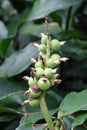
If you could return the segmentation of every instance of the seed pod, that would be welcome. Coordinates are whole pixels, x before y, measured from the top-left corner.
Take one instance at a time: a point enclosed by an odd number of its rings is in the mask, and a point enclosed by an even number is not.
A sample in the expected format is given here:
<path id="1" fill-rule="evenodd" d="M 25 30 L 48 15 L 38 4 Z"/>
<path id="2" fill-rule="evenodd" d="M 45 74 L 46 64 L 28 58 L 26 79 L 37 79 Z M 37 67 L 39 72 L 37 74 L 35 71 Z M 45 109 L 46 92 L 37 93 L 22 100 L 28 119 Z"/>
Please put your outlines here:
<path id="1" fill-rule="evenodd" d="M 39 51 L 42 52 L 46 52 L 46 45 L 44 44 L 40 44 L 39 47 Z"/>
<path id="2" fill-rule="evenodd" d="M 29 97 L 29 102 L 30 106 L 34 107 L 39 106 L 40 102 L 40 99 L 38 98 Z"/>
<path id="3" fill-rule="evenodd" d="M 39 87 L 37 86 L 39 85 L 32 85 L 29 89 L 30 94 L 32 97 L 36 97 L 35 98 L 40 96 L 41 95 L 41 91 Z"/>
<path id="4" fill-rule="evenodd" d="M 40 78 L 43 74 L 44 72 L 42 68 L 36 68 L 35 70 L 35 74 L 36 78 Z"/>
<path id="5" fill-rule="evenodd" d="M 37 84 L 37 82 L 38 82 L 36 78 L 34 78 L 30 77 L 28 81 L 28 85 L 31 86 L 35 84 Z"/>
<path id="6" fill-rule="evenodd" d="M 54 75 L 51 68 L 46 68 L 44 71 L 44 75 L 49 78 L 52 78 Z"/>
<path id="7" fill-rule="evenodd" d="M 41 61 L 37 61 L 35 64 L 35 68 L 43 68 L 44 66 L 44 65 Z"/>
<path id="8" fill-rule="evenodd" d="M 49 89 L 51 85 L 49 80 L 47 78 L 43 77 L 38 80 L 38 85 L 41 90 L 45 90 L 44 91 Z"/>
<path id="9" fill-rule="evenodd" d="M 48 59 L 46 63 L 48 67 L 54 68 L 55 66 L 56 68 L 56 63 L 54 63 L 54 59 L 50 58 L 51 59 Z"/>
<path id="10" fill-rule="evenodd" d="M 60 60 L 60 56 L 57 54 L 52 54 L 51 58 L 55 61 L 56 60 Z"/>
<path id="11" fill-rule="evenodd" d="M 47 42 L 47 35 L 43 34 L 42 35 L 41 42 L 42 44 L 46 44 Z"/>
<path id="12" fill-rule="evenodd" d="M 55 51 L 60 49 L 60 44 L 58 40 L 57 39 L 53 39 L 51 42 L 51 49 Z"/>

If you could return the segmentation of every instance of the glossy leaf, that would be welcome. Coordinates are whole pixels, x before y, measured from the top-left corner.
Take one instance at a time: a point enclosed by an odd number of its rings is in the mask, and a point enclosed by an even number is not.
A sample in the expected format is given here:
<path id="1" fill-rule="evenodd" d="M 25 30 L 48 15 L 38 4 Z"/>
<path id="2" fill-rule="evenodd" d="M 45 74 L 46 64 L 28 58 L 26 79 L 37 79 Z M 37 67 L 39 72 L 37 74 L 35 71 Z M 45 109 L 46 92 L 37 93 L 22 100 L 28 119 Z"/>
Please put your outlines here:
<path id="1" fill-rule="evenodd" d="M 30 57 L 35 57 L 36 58 L 38 54 L 38 52 L 36 48 L 32 46 L 34 45 L 30 44 L 23 49 L 21 49 L 21 50 L 14 53 L 9 57 L 5 60 L 4 64 L 0 67 L 0 77 L 10 77 L 20 73 L 25 70 L 25 69 L 31 65 L 31 62 L 29 61 L 30 59 Z"/>
<path id="2" fill-rule="evenodd" d="M 0 79 L 0 98 L 5 96 L 13 92 L 16 92 L 20 90 L 26 90 L 27 88 L 27 86 L 26 88 L 24 83 L 20 83 L 9 80 L 4 79 Z"/>
<path id="3" fill-rule="evenodd" d="M 87 90 L 85 90 L 83 91 L 78 93 L 74 92 L 71 93 L 66 96 L 63 100 L 60 106 L 58 116 L 60 118 L 68 115 L 82 110 L 87 110 L 87 104 L 86 100 L 83 100 L 87 98 Z"/>
<path id="4" fill-rule="evenodd" d="M 9 45 L 11 41 L 11 39 L 9 38 L 5 39 L 3 39 L 0 43 L 0 52 L 4 57 L 6 55 Z"/>
<path id="5" fill-rule="evenodd" d="M 41 1 L 36 1 L 32 10 L 28 18 L 29 20 L 33 20 L 37 19 L 42 18 L 46 15 L 47 15 L 57 10 L 65 9 L 71 6 L 79 3 L 80 2 L 82 1 L 80 0 L 75 1 L 77 0 L 68 0 L 70 1 L 64 0 L 50 0 L 52 1 L 48 0 L 39 0 Z"/>
<path id="6" fill-rule="evenodd" d="M 74 129 L 75 127 L 84 123 L 84 122 L 87 118 L 87 113 L 81 113 L 83 114 L 79 114 L 75 119 L 72 124 L 72 128 Z"/>
<path id="7" fill-rule="evenodd" d="M 29 34 L 30 34 L 40 37 L 41 32 L 42 33 L 46 33 L 46 25 L 44 24 L 39 25 L 37 24 L 33 24 L 35 25 L 30 25 L 24 29 L 21 33 L 22 35 Z M 49 30 L 50 34 L 55 36 L 57 33 L 61 31 L 61 28 L 57 25 L 54 24 L 56 23 L 52 23 L 50 24 L 49 25 Z"/>
<path id="8" fill-rule="evenodd" d="M 8 31 L 6 27 L 2 21 L 0 21 L 0 40 L 4 40 L 2 39 L 7 38 L 8 35 Z"/>

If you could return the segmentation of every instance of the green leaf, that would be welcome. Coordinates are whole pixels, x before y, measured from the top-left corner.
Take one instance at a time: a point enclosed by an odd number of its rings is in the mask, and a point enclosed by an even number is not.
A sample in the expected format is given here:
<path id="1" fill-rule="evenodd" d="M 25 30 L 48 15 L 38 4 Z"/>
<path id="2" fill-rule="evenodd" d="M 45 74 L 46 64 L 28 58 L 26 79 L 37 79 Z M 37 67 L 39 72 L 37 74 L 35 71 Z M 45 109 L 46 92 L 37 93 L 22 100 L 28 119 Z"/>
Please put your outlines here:
<path id="1" fill-rule="evenodd" d="M 0 67 L 0 77 L 10 77 L 20 73 L 25 70 L 25 69 L 31 65 L 31 62 L 29 61 L 30 57 L 35 57 L 35 59 L 38 55 L 38 52 L 36 48 L 32 46 L 34 45 L 30 44 L 23 49 L 21 49 L 21 50 L 14 53 L 9 57 L 5 60 L 4 64 Z"/>
<path id="2" fill-rule="evenodd" d="M 35 24 L 31 25 L 30 25 L 24 29 L 21 33 L 22 35 L 29 34 L 30 34 L 40 37 L 40 33 L 46 33 L 46 25 L 44 24 L 39 24 L 41 25 Z M 60 27 L 57 25 L 53 25 L 49 24 L 49 30 L 50 34 L 54 35 L 54 36 L 61 31 Z"/>
<path id="3" fill-rule="evenodd" d="M 33 130 L 32 125 L 28 125 L 24 126 L 20 126 L 14 130 Z"/>
<path id="4" fill-rule="evenodd" d="M 24 83 L 20 83 L 9 80 L 4 79 L 0 79 L 0 98 L 5 96 L 13 92 L 16 92 L 20 90 L 24 90 L 28 88 L 27 87 L 26 88 Z"/>
<path id="5" fill-rule="evenodd" d="M 0 122 L 5 122 L 10 121 L 16 118 L 15 117 L 15 116 L 8 115 L 10 116 L 6 115 L 7 116 L 2 115 L 4 116 L 0 116 Z"/>
<path id="6" fill-rule="evenodd" d="M 29 13 L 29 9 L 24 10 L 22 13 L 21 13 L 18 15 L 17 15 L 11 19 L 7 26 L 8 30 L 8 37 L 12 38 L 13 37 L 17 34 L 18 29 L 26 22 L 27 17 Z"/>
<path id="7" fill-rule="evenodd" d="M 2 39 L 7 38 L 8 35 L 8 31 L 6 27 L 2 21 L 0 21 L 0 40 L 4 40 Z"/>
<path id="8" fill-rule="evenodd" d="M 84 123 L 84 122 L 87 118 L 87 113 L 81 113 L 83 114 L 79 114 L 75 119 L 72 124 L 72 128 L 74 129 L 75 127 Z"/>
<path id="9" fill-rule="evenodd" d="M 11 41 L 11 39 L 9 38 L 5 39 L 3 39 L 0 43 L 0 52 L 2 55 L 6 55 L 9 45 Z"/>
<path id="10" fill-rule="evenodd" d="M 82 32 L 78 30 L 66 30 L 68 31 L 63 31 L 59 32 L 57 36 L 56 37 L 60 40 L 64 40 L 75 39 L 79 38 L 80 39 L 87 39 L 86 35 Z M 82 41 L 81 40 L 81 42 L 82 42 Z"/>
<path id="11" fill-rule="evenodd" d="M 73 40 L 71 41 L 69 41 L 65 44 L 61 46 L 62 55 L 64 55 L 64 56 L 72 58 L 76 60 L 80 60 L 87 59 L 86 54 L 87 54 L 87 50 L 83 50 L 80 45 L 79 43 L 78 45 L 78 42 Z"/>
<path id="12" fill-rule="evenodd" d="M 47 15 L 57 10 L 65 9 L 71 6 L 79 3 L 80 2 L 82 1 L 80 0 L 75 1 L 77 0 L 68 0 L 70 1 L 64 0 L 39 0 L 41 1 L 36 1 L 32 10 L 28 18 L 29 20 L 33 20 L 37 19 L 42 18 L 46 15 Z"/>
<path id="13" fill-rule="evenodd" d="M 66 96 L 63 100 L 59 108 L 59 110 L 58 117 L 61 118 L 65 116 L 69 116 L 68 115 L 79 111 L 86 110 L 87 110 L 87 100 L 86 102 L 87 94 L 87 89 L 83 91 L 78 93 L 74 92 L 71 93 Z"/>

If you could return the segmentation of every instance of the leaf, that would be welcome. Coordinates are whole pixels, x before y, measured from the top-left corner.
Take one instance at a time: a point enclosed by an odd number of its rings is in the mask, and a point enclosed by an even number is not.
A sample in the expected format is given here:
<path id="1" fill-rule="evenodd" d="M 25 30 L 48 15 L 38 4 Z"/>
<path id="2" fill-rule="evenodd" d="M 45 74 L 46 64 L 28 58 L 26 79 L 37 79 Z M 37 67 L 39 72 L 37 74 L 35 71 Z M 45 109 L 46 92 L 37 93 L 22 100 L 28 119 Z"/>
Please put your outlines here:
<path id="1" fill-rule="evenodd" d="M 20 12 L 20 14 L 13 17 L 10 21 L 7 26 L 8 30 L 8 37 L 12 38 L 13 37 L 17 34 L 18 29 L 26 22 L 26 19 L 29 13 L 29 9 L 24 10 L 21 14 Z"/>
<path id="2" fill-rule="evenodd" d="M 31 65 L 31 62 L 29 61 L 30 57 L 35 57 L 35 59 L 38 55 L 38 52 L 36 48 L 32 46 L 34 45 L 30 44 L 23 49 L 21 49 L 21 50 L 14 53 L 6 59 L 4 63 L 0 68 L 0 77 L 10 77 L 20 73 L 25 70 L 25 69 Z"/>
<path id="3" fill-rule="evenodd" d="M 4 79 L 0 79 L 0 98 L 5 96 L 13 92 L 16 92 L 20 90 L 24 90 L 28 88 L 27 87 L 26 88 L 24 83 L 20 83 L 9 80 Z"/>
<path id="4" fill-rule="evenodd" d="M 65 9 L 69 7 L 79 3 L 80 2 L 82 1 L 80 0 L 75 1 L 77 0 L 68 0 L 70 1 L 64 0 L 50 0 L 52 1 L 48 0 L 39 0 L 41 1 L 36 1 L 32 10 L 28 18 L 28 20 L 33 20 L 37 19 L 42 18 L 46 15 L 47 15 L 57 10 Z"/>
<path id="5" fill-rule="evenodd" d="M 0 21 L 0 40 L 4 40 L 2 39 L 7 38 L 8 35 L 8 31 L 6 27 L 2 21 Z"/>
<path id="6" fill-rule="evenodd" d="M 39 24 L 41 25 L 35 24 L 31 25 L 30 25 L 25 28 L 21 33 L 22 35 L 29 34 L 30 34 L 40 37 L 40 33 L 46 33 L 46 28 L 45 30 L 46 26 L 45 24 Z M 58 32 L 62 31 L 61 30 L 59 26 L 54 24 L 55 25 L 49 24 L 49 30 L 50 34 L 54 35 L 55 36 Z"/>
<path id="7" fill-rule="evenodd" d="M 87 100 L 86 102 L 87 94 L 87 89 L 83 91 L 78 93 L 74 92 L 71 93 L 66 96 L 65 97 L 62 102 L 59 108 L 58 117 L 61 118 L 65 116 L 69 116 L 68 115 L 76 112 L 81 111 L 87 110 Z"/>
<path id="8" fill-rule="evenodd" d="M 86 54 L 87 54 L 87 50 L 83 50 L 78 42 L 77 42 L 73 40 L 71 41 L 69 41 L 65 44 L 61 46 L 62 55 L 64 55 L 64 56 L 72 58 L 76 60 L 80 60 L 87 59 Z"/>
<path id="9" fill-rule="evenodd" d="M 9 45 L 11 41 L 11 39 L 9 38 L 5 39 L 3 39 L 0 43 L 0 52 L 3 56 L 6 55 Z"/>
<path id="10" fill-rule="evenodd" d="M 77 38 L 82 39 L 87 39 L 86 35 L 82 32 L 78 30 L 72 30 L 74 29 L 70 30 L 64 31 L 59 32 L 57 36 L 56 37 L 60 40 L 64 40 L 75 39 L 79 39 Z M 82 41 L 81 42 L 82 44 Z"/>
<path id="11" fill-rule="evenodd" d="M 72 124 L 72 128 L 74 129 L 75 127 L 84 123 L 84 122 L 87 118 L 87 113 L 81 113 L 83 114 L 79 114 L 75 119 Z"/>
<path id="12" fill-rule="evenodd" d="M 10 116 L 7 115 L 5 116 L 0 116 L 0 122 L 5 122 L 10 121 L 16 118 L 15 117 L 15 116 L 8 115 Z"/>

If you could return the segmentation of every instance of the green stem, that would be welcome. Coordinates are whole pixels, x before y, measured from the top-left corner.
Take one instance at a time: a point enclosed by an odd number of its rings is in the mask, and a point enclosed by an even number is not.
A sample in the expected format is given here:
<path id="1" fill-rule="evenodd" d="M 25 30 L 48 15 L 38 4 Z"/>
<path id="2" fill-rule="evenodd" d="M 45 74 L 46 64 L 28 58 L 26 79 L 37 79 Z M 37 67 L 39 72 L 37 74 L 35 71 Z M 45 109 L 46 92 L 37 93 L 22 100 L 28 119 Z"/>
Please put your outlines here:
<path id="1" fill-rule="evenodd" d="M 65 30 L 68 30 L 71 24 L 71 17 L 72 11 L 72 7 L 69 7 L 67 17 L 66 23 Z"/>
<path id="2" fill-rule="evenodd" d="M 41 111 L 48 125 L 49 130 L 55 130 L 52 120 L 47 107 L 45 100 L 45 93 L 44 91 L 41 95 L 40 100 L 40 105 Z"/>

